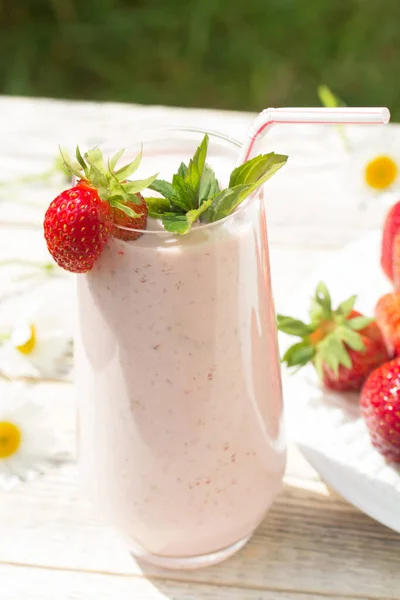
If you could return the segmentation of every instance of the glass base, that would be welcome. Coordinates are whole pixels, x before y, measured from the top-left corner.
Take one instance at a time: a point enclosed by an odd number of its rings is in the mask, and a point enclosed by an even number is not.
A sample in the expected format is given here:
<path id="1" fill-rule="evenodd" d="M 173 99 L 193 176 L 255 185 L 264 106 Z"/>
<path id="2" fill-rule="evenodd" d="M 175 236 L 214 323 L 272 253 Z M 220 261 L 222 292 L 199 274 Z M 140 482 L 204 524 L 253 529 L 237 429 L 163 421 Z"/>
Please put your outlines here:
<path id="1" fill-rule="evenodd" d="M 229 558 L 241 549 L 250 540 L 251 534 L 228 547 L 224 548 L 213 553 L 198 556 L 188 557 L 171 557 L 154 554 L 148 554 L 137 549 L 131 550 L 132 555 L 140 562 L 142 561 L 162 568 L 176 570 L 186 570 L 204 568 L 217 564 Z"/>

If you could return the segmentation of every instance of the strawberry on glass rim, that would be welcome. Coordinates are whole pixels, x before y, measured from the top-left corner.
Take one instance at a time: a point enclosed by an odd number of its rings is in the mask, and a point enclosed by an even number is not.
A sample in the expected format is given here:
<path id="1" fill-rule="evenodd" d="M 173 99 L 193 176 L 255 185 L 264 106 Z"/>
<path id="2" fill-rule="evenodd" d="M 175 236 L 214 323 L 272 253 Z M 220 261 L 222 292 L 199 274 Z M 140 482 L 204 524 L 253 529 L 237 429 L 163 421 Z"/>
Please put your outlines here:
<path id="1" fill-rule="evenodd" d="M 328 290 L 323 283 L 319 283 L 309 312 L 310 320 L 308 324 L 287 316 L 277 315 L 278 329 L 282 332 L 300 337 L 301 341 L 290 347 L 284 355 L 282 360 L 289 367 L 302 367 L 311 361 L 325 387 L 338 391 L 359 391 L 371 370 L 390 359 L 381 331 L 372 318 L 367 318 L 354 309 L 356 295 L 341 303 L 334 311 Z"/>
<path id="2" fill-rule="evenodd" d="M 53 200 L 47 209 L 44 220 L 44 233 L 49 252 L 60 267 L 72 273 L 84 273 L 90 271 L 103 250 L 111 234 L 126 240 L 138 238 L 139 233 L 126 231 L 125 235 L 119 235 L 117 226 L 130 227 L 137 229 L 145 229 L 147 220 L 147 213 L 141 192 L 156 179 L 157 174 L 143 180 L 131 181 L 127 179 L 138 169 L 141 159 L 141 153 L 131 162 L 117 169 L 115 169 L 125 150 L 119 151 L 106 163 L 100 149 L 96 148 L 88 151 L 82 156 L 78 146 L 76 152 L 77 165 L 71 163 L 62 155 L 65 168 L 79 180 L 76 185 L 64 191 Z"/>

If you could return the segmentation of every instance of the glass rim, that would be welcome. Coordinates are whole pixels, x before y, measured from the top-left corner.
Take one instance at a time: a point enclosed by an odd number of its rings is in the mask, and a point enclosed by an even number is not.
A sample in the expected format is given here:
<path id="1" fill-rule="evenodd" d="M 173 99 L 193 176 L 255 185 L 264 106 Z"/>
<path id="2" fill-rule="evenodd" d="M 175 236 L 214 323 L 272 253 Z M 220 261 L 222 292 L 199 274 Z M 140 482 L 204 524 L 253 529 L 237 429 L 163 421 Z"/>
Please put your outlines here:
<path id="1" fill-rule="evenodd" d="M 138 127 L 135 131 L 140 134 L 142 132 L 147 134 L 154 132 L 154 139 L 150 138 L 150 141 L 162 140 L 162 132 L 177 132 L 193 134 L 207 134 L 212 137 L 222 140 L 235 147 L 239 150 L 243 146 L 239 141 L 223 133 L 202 128 L 179 126 L 169 126 L 157 127 L 144 125 Z M 223 218 L 209 223 L 202 223 L 194 225 L 190 231 L 183 236 L 190 235 L 196 232 L 207 230 L 216 226 L 221 225 L 239 214 L 257 194 L 263 190 L 257 189 L 230 214 Z M 183 237 L 182 234 L 171 232 L 164 229 L 140 229 L 133 227 L 128 227 L 114 223 L 113 226 L 117 229 L 129 232 L 138 233 L 142 235 L 153 235 L 169 237 Z M 97 144 L 97 148 L 105 145 L 110 144 L 113 140 L 108 140 Z M 141 143 L 144 145 L 145 141 Z"/>

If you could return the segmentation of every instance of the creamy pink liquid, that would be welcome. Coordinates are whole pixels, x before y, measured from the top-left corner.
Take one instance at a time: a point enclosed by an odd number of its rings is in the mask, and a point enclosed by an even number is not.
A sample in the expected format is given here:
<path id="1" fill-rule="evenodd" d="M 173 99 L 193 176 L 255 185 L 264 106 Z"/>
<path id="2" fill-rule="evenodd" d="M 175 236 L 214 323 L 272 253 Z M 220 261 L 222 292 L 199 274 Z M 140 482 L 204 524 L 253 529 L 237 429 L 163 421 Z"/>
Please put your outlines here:
<path id="1" fill-rule="evenodd" d="M 146 552 L 164 556 L 188 557 L 211 553 L 229 546 L 250 535 L 261 521 L 280 488 L 285 462 L 285 447 L 282 431 L 282 401 L 264 216 L 257 198 L 236 216 L 226 221 L 176 237 L 146 233 L 140 239 L 127 243 L 113 238 L 92 271 L 78 278 L 80 326 L 76 352 L 80 431 L 79 452 L 83 479 L 90 495 L 103 510 L 108 519 Z"/>

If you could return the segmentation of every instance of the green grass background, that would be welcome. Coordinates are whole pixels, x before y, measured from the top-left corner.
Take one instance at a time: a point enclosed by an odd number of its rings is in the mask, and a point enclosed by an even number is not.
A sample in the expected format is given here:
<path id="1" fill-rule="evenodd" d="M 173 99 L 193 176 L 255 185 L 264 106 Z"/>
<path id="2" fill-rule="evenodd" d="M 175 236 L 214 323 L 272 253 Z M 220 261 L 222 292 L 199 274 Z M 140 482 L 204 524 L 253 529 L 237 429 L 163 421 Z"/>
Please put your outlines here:
<path id="1" fill-rule="evenodd" d="M 258 110 L 267 106 L 317 105 L 316 87 L 326 82 L 349 105 L 388 105 L 395 119 L 400 120 L 400 0 L 213 0 L 0 0 L 0 93 L 21 95 L 120 101 L 143 103 L 250 110 Z"/>

